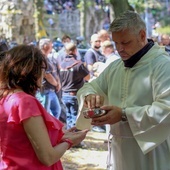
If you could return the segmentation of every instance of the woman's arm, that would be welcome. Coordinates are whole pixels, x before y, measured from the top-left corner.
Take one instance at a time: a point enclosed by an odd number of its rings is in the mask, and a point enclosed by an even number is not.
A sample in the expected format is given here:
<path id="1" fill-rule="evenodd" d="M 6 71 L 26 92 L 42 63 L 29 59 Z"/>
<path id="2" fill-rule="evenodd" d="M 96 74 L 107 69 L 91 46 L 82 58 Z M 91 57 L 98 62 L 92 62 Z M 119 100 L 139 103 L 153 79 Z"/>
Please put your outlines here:
<path id="1" fill-rule="evenodd" d="M 26 133 L 30 141 L 37 156 L 41 163 L 42 163 L 47 166 L 50 166 L 57 162 L 63 155 L 70 146 L 69 143 L 65 142 L 60 143 L 53 147 L 50 140 L 45 123 L 44 122 L 42 117 L 40 116 L 35 116 L 37 117 L 32 117 L 23 121 L 23 125 Z M 65 136 L 73 142 L 73 146 L 81 142 L 85 137 L 87 133 L 87 129 L 86 131 L 76 132 L 67 132 L 67 134 L 63 136 L 63 140 L 65 137 Z"/>
<path id="2" fill-rule="evenodd" d="M 69 147 L 68 143 L 64 142 L 54 147 L 53 147 L 49 138 L 48 132 L 42 117 L 40 116 L 35 116 L 37 117 L 32 117 L 23 121 L 23 125 L 26 133 L 30 141 L 37 156 L 41 163 L 46 164 L 44 165 L 49 166 L 57 162 L 62 156 L 68 148 Z"/>

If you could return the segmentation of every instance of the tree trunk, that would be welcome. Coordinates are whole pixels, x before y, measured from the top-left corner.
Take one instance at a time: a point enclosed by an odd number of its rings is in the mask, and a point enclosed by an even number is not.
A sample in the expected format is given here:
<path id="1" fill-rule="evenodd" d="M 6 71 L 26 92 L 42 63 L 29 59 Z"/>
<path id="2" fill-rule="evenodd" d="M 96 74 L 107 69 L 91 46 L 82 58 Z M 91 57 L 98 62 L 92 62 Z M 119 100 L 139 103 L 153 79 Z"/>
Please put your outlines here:
<path id="1" fill-rule="evenodd" d="M 89 41 L 92 34 L 93 34 L 101 29 L 102 29 L 103 25 L 104 19 L 106 15 L 103 9 L 101 8 L 96 8 L 95 5 L 94 1 L 88 0 L 82 0 L 80 7 L 81 19 L 80 18 L 81 26 L 81 36 L 84 36 L 85 40 Z"/>
<path id="2" fill-rule="evenodd" d="M 4 1 L 0 0 L 0 22 L 1 20 L 0 29 L 0 35 L 3 35 L 3 38 L 8 40 L 11 41 L 15 41 L 20 44 L 23 43 L 28 43 L 31 41 L 35 39 L 34 34 L 35 33 L 34 26 L 34 19 L 33 15 L 34 11 L 33 4 L 33 0 L 31 0 L 23 2 L 22 0 L 14 1 Z"/>
<path id="3" fill-rule="evenodd" d="M 115 18 L 116 17 L 120 15 L 120 14 L 128 10 L 135 10 L 131 7 L 133 6 L 130 6 L 129 2 L 128 4 L 128 0 L 110 0 L 110 2 L 113 8 Z"/>
<path id="4" fill-rule="evenodd" d="M 44 5 L 42 1 L 43 0 L 34 0 L 34 5 L 35 11 L 34 15 L 35 17 L 35 35 L 37 42 L 40 38 L 44 37 L 48 36 L 47 35 L 44 25 L 43 20 L 43 5 Z"/>

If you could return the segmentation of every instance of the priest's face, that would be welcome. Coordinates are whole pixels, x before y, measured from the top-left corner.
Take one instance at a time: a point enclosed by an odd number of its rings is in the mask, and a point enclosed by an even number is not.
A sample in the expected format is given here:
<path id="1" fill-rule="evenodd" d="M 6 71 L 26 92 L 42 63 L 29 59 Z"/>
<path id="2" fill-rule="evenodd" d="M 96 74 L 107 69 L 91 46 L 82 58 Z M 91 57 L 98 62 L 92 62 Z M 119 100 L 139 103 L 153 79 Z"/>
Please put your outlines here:
<path id="1" fill-rule="evenodd" d="M 139 33 L 135 33 L 131 30 L 122 30 L 124 31 L 113 32 L 112 34 L 112 38 L 115 43 L 116 48 L 119 54 L 122 59 L 122 60 L 126 60 L 130 58 L 140 50 L 147 44 L 146 37 L 146 32 L 143 30 L 142 29 Z"/>

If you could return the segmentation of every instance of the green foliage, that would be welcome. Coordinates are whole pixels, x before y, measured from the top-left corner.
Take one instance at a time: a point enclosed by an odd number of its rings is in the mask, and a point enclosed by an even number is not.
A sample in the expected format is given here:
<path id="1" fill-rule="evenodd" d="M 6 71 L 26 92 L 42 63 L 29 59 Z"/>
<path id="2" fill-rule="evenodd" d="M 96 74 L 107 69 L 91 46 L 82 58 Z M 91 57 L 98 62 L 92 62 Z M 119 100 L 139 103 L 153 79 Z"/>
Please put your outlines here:
<path id="1" fill-rule="evenodd" d="M 144 13 L 146 9 L 148 13 L 152 13 L 153 17 L 156 20 L 154 21 L 159 21 L 161 24 L 162 28 L 159 28 L 159 33 L 168 33 L 169 35 L 170 29 L 170 25 L 169 27 L 170 19 L 169 14 L 166 13 L 167 9 L 167 8 L 166 4 L 162 2 L 159 0 L 129 0 L 129 3 L 134 7 L 136 11 L 140 13 Z"/>
<path id="2" fill-rule="evenodd" d="M 159 28 L 155 31 L 158 32 L 160 34 L 169 34 L 170 36 L 170 25 L 167 25 L 169 26 Z"/>
<path id="3" fill-rule="evenodd" d="M 144 12 L 145 8 L 145 5 L 144 0 L 129 0 L 129 3 L 136 11 L 140 13 L 140 12 Z"/>
<path id="4" fill-rule="evenodd" d="M 77 7 L 81 12 L 83 9 L 85 5 L 87 7 L 94 6 L 94 2 L 90 0 L 80 0 L 77 6 Z"/>
<path id="5" fill-rule="evenodd" d="M 147 8 L 151 10 L 152 10 L 152 9 L 157 11 L 161 10 L 162 6 L 161 5 L 158 1 L 154 0 L 156 1 L 150 0 L 129 0 L 129 3 L 134 7 L 136 11 L 140 13 L 145 11 L 146 8 L 147 10 Z"/>
<path id="6" fill-rule="evenodd" d="M 153 8 L 157 9 L 161 6 L 157 5 L 155 5 L 153 1 L 154 0 L 129 0 L 129 2 L 136 10 L 136 11 L 140 13 L 145 11 L 147 9 L 152 9 Z"/>
<path id="7" fill-rule="evenodd" d="M 110 2 L 110 0 L 105 0 L 105 3 L 109 4 Z"/>

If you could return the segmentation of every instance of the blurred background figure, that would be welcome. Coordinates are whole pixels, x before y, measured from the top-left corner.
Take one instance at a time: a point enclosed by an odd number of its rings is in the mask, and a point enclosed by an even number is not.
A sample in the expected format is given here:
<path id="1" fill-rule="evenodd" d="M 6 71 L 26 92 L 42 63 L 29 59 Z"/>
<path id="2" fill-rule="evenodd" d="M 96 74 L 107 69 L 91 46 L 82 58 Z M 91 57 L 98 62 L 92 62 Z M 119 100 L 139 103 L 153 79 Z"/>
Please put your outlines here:
<path id="1" fill-rule="evenodd" d="M 110 40 L 107 40 L 103 42 L 101 48 L 102 53 L 106 58 L 106 62 L 105 63 L 106 67 L 112 62 L 118 59 L 120 59 L 120 56 L 116 54 L 115 53 L 116 49 L 115 51 L 114 45 L 114 42 Z"/>
<path id="2" fill-rule="evenodd" d="M 77 49 L 76 45 L 74 43 L 70 42 L 65 45 L 66 53 L 67 54 L 63 61 L 61 63 L 60 70 L 62 89 L 62 98 L 64 103 L 66 107 L 66 125 L 67 129 L 68 129 L 74 126 L 77 118 L 78 110 L 78 104 L 76 95 L 78 90 L 84 85 L 84 82 L 89 80 L 90 76 L 89 77 L 89 72 L 82 62 L 76 59 Z"/>
<path id="3" fill-rule="evenodd" d="M 111 38 L 107 30 L 103 29 L 102 29 L 98 31 L 98 35 L 101 42 L 101 46 L 103 42 L 107 40 L 111 40 Z"/>
<path id="4" fill-rule="evenodd" d="M 2 61 L 4 59 L 5 55 L 5 53 L 8 49 L 8 45 L 4 42 L 0 42 L 0 61 Z"/>
<path id="5" fill-rule="evenodd" d="M 103 42 L 107 41 L 111 41 L 113 44 L 114 48 L 114 52 L 117 56 L 118 54 L 118 53 L 115 47 L 115 45 L 111 38 L 111 36 L 107 30 L 103 29 L 102 29 L 98 31 L 98 35 L 101 42 L 102 43 L 100 43 L 102 47 Z"/>
<path id="6" fill-rule="evenodd" d="M 76 42 L 77 48 L 85 49 L 87 46 L 88 45 L 85 45 L 83 41 L 84 41 L 84 37 L 80 36 L 78 37 L 76 37 Z"/>
<path id="7" fill-rule="evenodd" d="M 170 54 L 170 36 L 167 34 L 162 34 L 161 37 L 161 43 L 160 44 L 164 46 L 165 46 L 165 51 L 168 52 L 169 56 Z"/>
<path id="8" fill-rule="evenodd" d="M 57 53 L 63 46 L 64 46 L 60 38 L 56 37 L 53 39 L 53 50 L 54 48 Z"/>
<path id="9" fill-rule="evenodd" d="M 86 66 L 90 73 L 91 77 L 91 79 L 92 79 L 94 75 L 93 70 L 93 64 L 96 62 L 103 62 L 104 64 L 105 60 L 105 56 L 101 53 L 100 48 L 101 46 L 101 42 L 99 38 L 98 34 L 93 34 L 91 37 L 91 42 L 90 40 L 91 45 L 91 49 L 90 47 L 85 54 L 85 56 L 84 57 Z"/>
<path id="10" fill-rule="evenodd" d="M 91 49 L 90 47 L 85 54 L 84 58 L 85 60 L 85 64 L 90 73 L 90 80 L 88 81 L 91 81 L 97 77 L 93 73 L 97 71 L 96 70 L 93 66 L 95 62 L 100 63 L 100 65 L 104 64 L 105 60 L 105 56 L 101 53 L 101 41 L 99 35 L 96 33 L 91 36 L 91 42 L 90 40 L 91 45 Z M 99 132 L 104 133 L 105 131 L 105 126 L 93 126 L 92 130 L 96 132 Z"/>
<path id="11" fill-rule="evenodd" d="M 56 75 L 61 81 L 60 73 L 57 61 L 58 61 L 58 52 L 56 52 L 56 50 L 54 48 L 54 43 L 53 41 L 53 46 L 52 51 L 47 55 L 49 56 L 47 56 L 50 61 L 51 65 L 52 64 L 54 68 L 55 71 L 56 69 Z M 56 91 L 56 93 L 58 97 L 60 103 L 61 109 L 61 113 L 59 117 L 59 121 L 60 120 L 64 123 L 66 123 L 66 108 L 62 100 L 62 90 L 61 87 L 59 91 Z"/>
<path id="12" fill-rule="evenodd" d="M 61 64 L 61 63 L 67 54 L 65 49 L 65 45 L 71 42 L 73 42 L 69 35 L 63 35 L 62 40 L 63 47 L 58 51 L 57 64 L 59 68 Z M 81 57 L 78 51 L 76 51 L 77 53 L 76 58 L 77 56 L 77 60 L 81 60 Z"/>
<path id="13" fill-rule="evenodd" d="M 39 40 L 39 47 L 43 53 L 46 57 L 47 63 L 47 70 L 45 71 L 43 84 L 42 85 L 42 89 L 37 95 L 37 97 L 42 104 L 46 109 L 47 111 L 58 119 L 60 118 L 61 110 L 60 102 L 56 93 L 57 92 L 61 89 L 60 79 L 58 75 L 58 72 L 56 68 L 48 57 L 52 50 L 52 42 L 50 39 L 46 38 Z"/>
<path id="14" fill-rule="evenodd" d="M 120 56 L 116 54 L 115 53 L 114 45 L 112 41 L 108 40 L 107 40 L 103 42 L 101 48 L 102 53 L 105 57 L 106 58 L 106 62 L 105 63 L 101 62 L 97 62 L 93 64 L 93 69 L 95 78 L 96 77 L 98 77 L 110 63 L 116 61 L 114 60 L 120 59 Z"/>
<path id="15" fill-rule="evenodd" d="M 1 43 L 0 41 L 0 53 L 8 50 L 9 48 L 7 44 L 7 43 L 2 41 Z"/>

